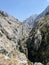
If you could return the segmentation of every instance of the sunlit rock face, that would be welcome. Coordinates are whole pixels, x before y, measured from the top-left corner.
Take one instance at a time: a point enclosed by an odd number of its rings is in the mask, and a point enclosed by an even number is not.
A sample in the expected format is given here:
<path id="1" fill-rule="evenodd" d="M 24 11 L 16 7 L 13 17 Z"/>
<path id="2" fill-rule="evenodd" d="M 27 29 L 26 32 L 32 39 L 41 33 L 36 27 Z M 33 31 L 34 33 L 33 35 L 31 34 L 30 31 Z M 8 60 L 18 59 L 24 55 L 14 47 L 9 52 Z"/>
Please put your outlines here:
<path id="1" fill-rule="evenodd" d="M 0 49 L 1 47 L 8 52 L 12 51 L 12 50 L 16 49 L 17 44 L 18 45 L 17 41 L 19 37 L 18 34 L 19 36 L 19 31 L 18 30 L 20 25 L 21 28 L 20 24 L 21 24 L 18 20 L 4 12 L 5 11 L 0 10 Z M 17 38 L 17 36 L 18 36 L 18 37 Z"/>
<path id="2" fill-rule="evenodd" d="M 11 55 L 9 56 L 3 55 L 5 54 L 0 53 L 0 65 L 28 65 L 28 61 L 25 55 L 22 53 L 18 51 L 11 53 Z"/>
<path id="3" fill-rule="evenodd" d="M 4 11 L 0 10 L 0 65 L 28 65 L 28 59 L 26 57 L 25 54 L 20 52 L 23 49 L 24 52 L 24 49 L 22 48 L 23 45 L 19 41 L 19 40 L 22 40 L 23 37 L 24 37 L 25 35 L 23 36 L 23 29 L 22 28 L 23 23 L 21 23 L 18 19 L 15 19 L 13 16 L 11 16 L 6 13 Z M 20 49 L 21 46 L 21 49 Z M 18 42 L 19 42 L 19 43 Z M 20 44 L 19 43 L 20 43 Z"/>
<path id="4" fill-rule="evenodd" d="M 2 48 L 3 49 L 5 49 L 3 50 L 7 52 L 5 53 L 9 52 L 9 53 L 14 50 L 16 49 L 20 51 L 22 50 L 25 51 L 23 43 L 25 43 L 21 41 L 25 41 L 26 41 L 27 37 L 26 39 L 27 35 L 25 34 L 27 34 L 23 28 L 23 23 L 21 22 L 17 19 L 12 16 L 9 15 L 5 12 L 1 10 L 0 11 L 0 52 L 3 52 Z M 21 50 L 20 48 L 21 46 Z M 23 40 L 23 39 L 24 39 L 25 40 Z M 20 41 L 20 42 L 19 43 L 19 41 Z"/>
<path id="5" fill-rule="evenodd" d="M 34 14 L 22 22 L 25 24 L 23 26 L 24 30 L 26 33 L 28 35 L 32 29 L 34 24 L 34 20 L 36 19 L 37 15 L 38 14 Z"/>
<path id="6" fill-rule="evenodd" d="M 34 65 L 45 65 L 39 62 L 35 62 Z"/>
<path id="7" fill-rule="evenodd" d="M 37 51 L 39 47 L 40 47 L 42 39 L 42 37 L 41 33 L 39 29 L 37 29 L 34 37 L 35 41 L 34 42 L 34 47 Z"/>

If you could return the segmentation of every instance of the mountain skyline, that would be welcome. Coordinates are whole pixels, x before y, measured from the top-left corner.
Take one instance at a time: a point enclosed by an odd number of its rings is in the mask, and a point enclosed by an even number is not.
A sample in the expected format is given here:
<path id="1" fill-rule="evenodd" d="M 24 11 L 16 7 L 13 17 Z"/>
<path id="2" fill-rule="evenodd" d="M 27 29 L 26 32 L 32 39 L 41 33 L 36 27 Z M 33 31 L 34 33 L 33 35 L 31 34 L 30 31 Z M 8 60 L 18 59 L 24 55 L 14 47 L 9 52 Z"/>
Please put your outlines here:
<path id="1" fill-rule="evenodd" d="M 21 21 L 25 21 L 24 20 L 32 15 L 36 14 L 40 14 L 49 4 L 49 0 L 33 0 L 35 1 L 31 0 L 32 1 L 28 0 L 30 1 L 26 0 L 22 1 L 24 0 L 1 0 L 0 3 L 0 9 L 4 11 L 13 16 Z"/>
<path id="2" fill-rule="evenodd" d="M 3 10 L 0 10 L 0 57 L 1 61 L 0 59 L 0 65 L 49 65 L 49 5 L 45 8 L 44 6 L 42 13 L 41 11 L 39 15 L 38 13 L 40 12 L 37 12 L 36 16 L 35 14 L 33 15 L 27 16 L 27 14 L 24 13 L 23 15 L 25 16 L 26 15 L 26 17 L 24 19 L 27 17 L 27 19 L 22 22 L 20 21 L 23 20 L 23 16 L 21 20 L 19 19 L 17 19 L 17 14 L 20 16 L 22 16 L 22 12 L 23 14 L 22 10 L 20 14 L 18 13 L 20 12 L 16 13 L 17 12 L 16 10 L 16 6 L 14 7 L 15 11 L 16 11 L 15 13 L 14 10 L 12 10 L 10 4 L 7 8 L 9 7 L 10 5 L 10 8 L 9 10 L 8 8 L 5 12 L 4 10 L 6 9 L 6 8 Z M 9 11 L 10 9 L 11 10 L 11 14 Z M 38 5 L 41 4 L 40 2 Z M 37 11 L 35 9 L 35 12 L 34 13 Z M 12 14 L 17 13 L 14 15 Z M 10 0 L 6 1 L 8 2 Z M 47 1 L 48 2 L 49 4 L 49 1 Z M 28 5 L 27 3 L 26 5 Z M 19 9 L 21 9 L 20 7 Z M 8 10 L 8 12 L 7 11 L 7 10 Z M 25 13 L 25 10 L 24 11 Z"/>

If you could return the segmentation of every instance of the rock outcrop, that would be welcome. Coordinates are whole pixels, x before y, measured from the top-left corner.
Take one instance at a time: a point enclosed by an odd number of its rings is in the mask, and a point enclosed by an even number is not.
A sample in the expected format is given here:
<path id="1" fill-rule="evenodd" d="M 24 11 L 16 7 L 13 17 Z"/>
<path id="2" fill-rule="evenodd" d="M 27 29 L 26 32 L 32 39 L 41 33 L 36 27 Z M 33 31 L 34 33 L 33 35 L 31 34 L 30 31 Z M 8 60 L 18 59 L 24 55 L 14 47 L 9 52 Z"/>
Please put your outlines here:
<path id="1" fill-rule="evenodd" d="M 26 34 L 25 36 L 25 32 L 23 32 L 23 23 L 22 23 L 17 19 L 16 19 L 12 16 L 8 15 L 8 14 L 1 10 L 0 11 L 0 47 L 1 49 L 0 50 L 3 51 L 2 49 L 3 49 L 7 52 L 10 52 L 16 49 L 20 51 L 24 48 L 24 45 L 22 49 L 22 47 L 21 45 L 23 44 L 19 44 L 20 39 L 22 42 L 23 38 L 25 41 Z M 21 46 L 21 50 L 20 49 Z M 23 51 L 24 51 L 25 50 L 23 50 Z"/>
<path id="2" fill-rule="evenodd" d="M 42 62 L 43 64 L 47 64 L 45 63 L 49 62 L 49 14 L 41 18 L 36 21 L 36 24 L 33 28 L 31 32 L 28 40 L 27 40 L 28 54 L 28 58 L 33 62 Z"/>
<path id="3" fill-rule="evenodd" d="M 17 51 L 15 53 L 14 51 L 10 57 L 9 57 L 5 55 L 1 54 L 0 55 L 0 65 L 28 65 L 28 61 L 25 55 L 24 54 Z"/>
<path id="4" fill-rule="evenodd" d="M 32 29 L 34 24 L 34 20 L 36 19 L 37 15 L 38 14 L 34 14 L 22 22 L 24 23 L 23 27 L 25 29 L 23 29 L 26 33 L 28 36 L 29 34 Z"/>
<path id="5" fill-rule="evenodd" d="M 34 65 L 43 65 L 43 64 L 39 62 L 35 62 Z"/>
<path id="6" fill-rule="evenodd" d="M 26 35 L 23 34 L 26 32 L 23 32 L 23 23 L 22 23 L 17 19 L 16 19 L 12 16 L 8 15 L 8 14 L 1 10 L 0 11 L 0 65 L 28 65 L 28 60 L 25 55 L 24 52 L 25 54 L 25 46 L 24 48 L 25 44 L 22 44 L 27 40 L 25 39 Z M 24 42 L 23 43 L 23 41 L 24 41 Z M 21 51 L 21 52 L 20 53 L 20 51 Z M 22 54 L 22 52 L 23 52 L 23 53 Z"/>

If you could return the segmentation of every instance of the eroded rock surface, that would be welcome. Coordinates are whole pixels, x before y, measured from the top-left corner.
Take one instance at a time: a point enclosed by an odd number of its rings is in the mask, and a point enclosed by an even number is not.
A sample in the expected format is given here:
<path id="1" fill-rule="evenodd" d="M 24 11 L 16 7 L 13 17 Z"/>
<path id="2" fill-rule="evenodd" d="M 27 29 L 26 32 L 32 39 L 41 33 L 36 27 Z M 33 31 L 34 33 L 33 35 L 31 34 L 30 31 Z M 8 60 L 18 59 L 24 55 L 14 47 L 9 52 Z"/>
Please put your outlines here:
<path id="1" fill-rule="evenodd" d="M 5 55 L 1 54 L 0 55 L 0 65 L 28 65 L 28 61 L 25 55 L 24 54 L 17 51 L 15 52 L 9 57 Z"/>
<path id="2" fill-rule="evenodd" d="M 37 20 L 36 24 L 32 30 L 30 34 L 28 41 L 27 39 L 27 43 L 28 45 L 27 44 L 28 50 L 28 55 L 29 59 L 33 62 L 40 62 L 44 64 L 47 64 L 45 63 L 49 62 L 49 14 Z"/>

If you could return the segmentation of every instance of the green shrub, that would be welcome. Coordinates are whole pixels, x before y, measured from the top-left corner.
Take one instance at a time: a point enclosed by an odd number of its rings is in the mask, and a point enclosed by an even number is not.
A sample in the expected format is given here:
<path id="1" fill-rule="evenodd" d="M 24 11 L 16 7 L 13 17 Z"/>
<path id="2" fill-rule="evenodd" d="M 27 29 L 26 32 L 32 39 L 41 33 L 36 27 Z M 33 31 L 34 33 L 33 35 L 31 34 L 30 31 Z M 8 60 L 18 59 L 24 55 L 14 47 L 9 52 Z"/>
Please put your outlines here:
<path id="1" fill-rule="evenodd" d="M 28 61 L 28 65 L 33 65 L 33 64 L 29 59 Z"/>

